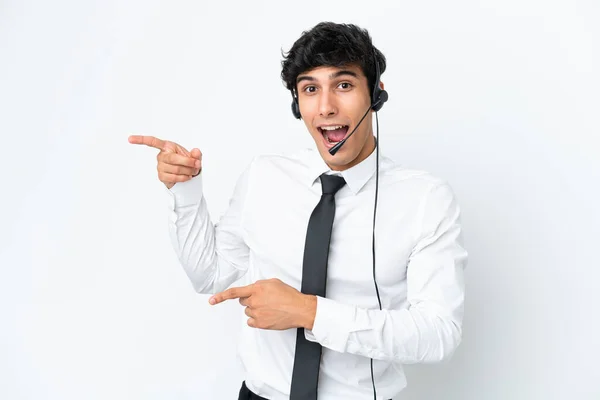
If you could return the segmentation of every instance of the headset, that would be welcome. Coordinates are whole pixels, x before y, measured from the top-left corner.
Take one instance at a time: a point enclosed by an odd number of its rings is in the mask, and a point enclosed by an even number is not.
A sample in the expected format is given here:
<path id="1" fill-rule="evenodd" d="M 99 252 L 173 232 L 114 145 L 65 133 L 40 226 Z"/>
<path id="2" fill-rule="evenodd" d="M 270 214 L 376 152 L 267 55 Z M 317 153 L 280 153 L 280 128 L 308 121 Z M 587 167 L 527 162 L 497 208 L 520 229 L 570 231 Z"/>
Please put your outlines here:
<path id="1" fill-rule="evenodd" d="M 378 117 L 377 113 L 388 99 L 388 95 L 387 91 L 380 88 L 380 70 L 376 52 L 373 46 L 373 61 L 375 65 L 376 73 L 374 85 L 371 100 L 371 104 L 357 125 L 349 135 L 339 142 L 329 150 L 330 155 L 335 155 L 352 134 L 356 131 L 366 116 L 371 110 L 375 111 L 377 131 L 376 140 L 376 178 L 375 195 L 373 213 L 372 255 L 373 257 L 373 280 L 380 310 L 382 310 L 381 301 L 378 286 L 376 281 L 375 264 L 376 259 L 375 254 L 375 233 L 376 213 L 378 197 L 379 175 L 379 150 L 380 146 Z M 292 89 L 292 102 L 291 107 L 294 118 L 301 119 L 301 115 L 299 105 L 298 98 Z M 374 398 L 376 400 L 376 393 L 373 369 L 373 360 L 371 357 L 371 374 Z"/>

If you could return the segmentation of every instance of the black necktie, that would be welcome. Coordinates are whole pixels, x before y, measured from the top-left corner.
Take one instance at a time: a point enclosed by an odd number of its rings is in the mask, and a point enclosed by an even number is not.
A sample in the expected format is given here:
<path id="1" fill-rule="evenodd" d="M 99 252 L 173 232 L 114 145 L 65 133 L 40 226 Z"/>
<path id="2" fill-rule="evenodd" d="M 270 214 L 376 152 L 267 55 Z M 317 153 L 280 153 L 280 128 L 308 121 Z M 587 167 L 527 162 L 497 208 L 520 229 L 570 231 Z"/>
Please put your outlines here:
<path id="1" fill-rule="evenodd" d="M 301 292 L 305 294 L 310 294 L 325 297 L 326 289 L 327 265 L 332 227 L 335 213 L 335 193 L 344 186 L 345 180 L 339 176 L 322 174 L 320 178 L 322 187 L 322 197 L 310 216 L 307 232 L 304 253 Z M 291 387 L 290 400 L 315 400 L 317 396 L 317 388 L 322 346 L 318 343 L 306 340 L 304 333 L 304 328 L 298 328 L 297 333 L 296 345 Z"/>

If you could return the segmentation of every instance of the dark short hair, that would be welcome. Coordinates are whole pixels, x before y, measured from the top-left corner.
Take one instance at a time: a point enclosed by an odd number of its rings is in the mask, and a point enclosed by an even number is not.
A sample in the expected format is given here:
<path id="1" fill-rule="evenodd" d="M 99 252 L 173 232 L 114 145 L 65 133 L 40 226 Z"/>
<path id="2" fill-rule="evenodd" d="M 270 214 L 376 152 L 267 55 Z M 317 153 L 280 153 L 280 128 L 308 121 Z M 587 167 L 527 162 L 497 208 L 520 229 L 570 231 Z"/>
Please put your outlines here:
<path id="1" fill-rule="evenodd" d="M 287 53 L 283 52 L 281 77 L 287 89 L 291 91 L 296 91 L 296 79 L 301 73 L 320 66 L 332 66 L 339 67 L 351 64 L 359 65 L 367 79 L 371 95 L 372 95 L 376 76 L 376 70 L 375 61 L 379 63 L 380 75 L 386 70 L 386 60 L 384 55 L 374 47 L 368 31 L 353 24 L 339 24 L 331 22 L 321 22 L 309 30 L 304 32 Z"/>

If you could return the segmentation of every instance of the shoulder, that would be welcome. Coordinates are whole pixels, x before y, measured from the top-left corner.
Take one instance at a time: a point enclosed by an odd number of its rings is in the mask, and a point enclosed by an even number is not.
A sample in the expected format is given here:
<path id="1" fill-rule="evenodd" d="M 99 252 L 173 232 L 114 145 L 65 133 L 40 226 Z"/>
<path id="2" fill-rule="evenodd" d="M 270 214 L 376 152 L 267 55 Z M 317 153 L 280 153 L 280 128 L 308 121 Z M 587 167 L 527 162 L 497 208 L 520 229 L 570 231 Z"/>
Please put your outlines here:
<path id="1" fill-rule="evenodd" d="M 460 211 L 458 199 L 454 190 L 448 180 L 427 170 L 400 165 L 390 158 L 385 157 L 381 159 L 380 188 L 383 192 L 381 198 L 383 202 L 386 197 L 392 206 L 405 206 L 414 211 L 417 218 L 429 217 L 439 221 Z"/>
<path id="2" fill-rule="evenodd" d="M 430 193 L 436 191 L 443 191 L 452 192 L 452 188 L 447 180 L 427 170 L 404 166 L 387 157 L 383 157 L 381 163 L 381 168 L 383 172 L 379 171 L 385 179 L 385 185 L 392 188 L 397 187 L 408 190 L 420 195 L 420 197 L 426 196 Z"/>

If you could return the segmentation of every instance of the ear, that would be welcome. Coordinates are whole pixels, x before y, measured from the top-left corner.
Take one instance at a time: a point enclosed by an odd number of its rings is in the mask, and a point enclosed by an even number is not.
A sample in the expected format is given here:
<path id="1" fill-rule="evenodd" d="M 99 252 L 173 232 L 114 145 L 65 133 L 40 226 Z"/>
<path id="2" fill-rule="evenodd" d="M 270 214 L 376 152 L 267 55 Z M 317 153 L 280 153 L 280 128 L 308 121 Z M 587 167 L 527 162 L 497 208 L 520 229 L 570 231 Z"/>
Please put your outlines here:
<path id="1" fill-rule="evenodd" d="M 383 91 L 384 89 L 384 84 L 381 80 L 380 82 L 380 87 Z"/>

